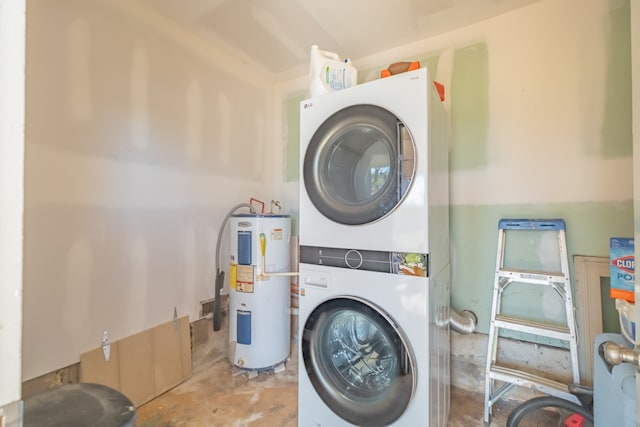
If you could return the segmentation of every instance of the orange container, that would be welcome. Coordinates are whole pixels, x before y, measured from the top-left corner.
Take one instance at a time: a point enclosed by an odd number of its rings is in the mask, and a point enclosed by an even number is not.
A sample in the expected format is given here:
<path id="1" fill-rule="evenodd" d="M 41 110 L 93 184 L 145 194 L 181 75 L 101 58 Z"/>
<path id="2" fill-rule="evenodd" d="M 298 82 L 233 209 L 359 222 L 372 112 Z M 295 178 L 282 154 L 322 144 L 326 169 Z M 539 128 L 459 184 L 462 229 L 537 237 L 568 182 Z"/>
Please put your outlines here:
<path id="1" fill-rule="evenodd" d="M 397 62 L 392 64 L 386 69 L 381 71 L 381 78 L 389 77 L 389 76 L 397 74 L 404 72 L 415 70 L 420 68 L 420 61 L 414 61 L 412 62 Z"/>
<path id="2" fill-rule="evenodd" d="M 415 70 L 420 68 L 420 61 L 414 61 L 412 62 L 398 62 L 390 64 L 388 68 L 381 71 L 381 78 L 385 78 L 393 75 L 409 71 Z M 441 101 L 445 101 L 445 89 L 444 85 L 438 82 L 434 81 L 435 86 L 439 95 Z"/>

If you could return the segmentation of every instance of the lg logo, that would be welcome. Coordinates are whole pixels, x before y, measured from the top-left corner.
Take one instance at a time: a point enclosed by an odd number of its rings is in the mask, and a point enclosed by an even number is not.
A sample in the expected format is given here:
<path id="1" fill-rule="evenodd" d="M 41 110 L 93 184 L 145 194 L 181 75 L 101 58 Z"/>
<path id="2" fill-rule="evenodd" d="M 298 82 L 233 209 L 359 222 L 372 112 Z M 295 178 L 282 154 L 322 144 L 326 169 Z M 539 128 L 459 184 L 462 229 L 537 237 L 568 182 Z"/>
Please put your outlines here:
<path id="1" fill-rule="evenodd" d="M 303 106 L 304 109 L 310 108 L 314 105 L 310 102 L 309 103 L 305 103 Z"/>

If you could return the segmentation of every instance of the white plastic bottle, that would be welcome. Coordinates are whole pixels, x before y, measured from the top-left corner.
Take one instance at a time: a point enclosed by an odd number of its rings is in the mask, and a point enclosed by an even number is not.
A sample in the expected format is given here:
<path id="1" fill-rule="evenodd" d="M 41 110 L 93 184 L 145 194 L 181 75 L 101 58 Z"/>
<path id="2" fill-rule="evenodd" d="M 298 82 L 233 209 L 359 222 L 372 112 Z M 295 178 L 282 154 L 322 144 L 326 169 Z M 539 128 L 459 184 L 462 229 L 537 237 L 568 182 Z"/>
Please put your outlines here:
<path id="1" fill-rule="evenodd" d="M 313 97 L 350 87 L 357 84 L 357 69 L 352 65 L 348 59 L 342 61 L 336 53 L 320 50 L 317 44 L 311 47 L 309 78 L 309 92 L 311 97 Z"/>

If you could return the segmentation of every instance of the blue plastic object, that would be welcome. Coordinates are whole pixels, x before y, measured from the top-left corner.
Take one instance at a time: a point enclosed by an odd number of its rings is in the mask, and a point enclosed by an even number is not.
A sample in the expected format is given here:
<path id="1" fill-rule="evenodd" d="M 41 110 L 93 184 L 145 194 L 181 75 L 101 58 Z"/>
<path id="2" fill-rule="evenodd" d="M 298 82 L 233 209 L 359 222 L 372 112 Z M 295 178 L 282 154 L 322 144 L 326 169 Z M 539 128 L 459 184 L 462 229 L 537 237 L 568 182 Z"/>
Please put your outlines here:
<path id="1" fill-rule="evenodd" d="M 508 230 L 536 230 L 540 231 L 549 230 L 565 230 L 565 223 L 563 219 L 500 219 L 498 227 L 499 229 Z"/>
<path id="2" fill-rule="evenodd" d="M 251 231 L 238 231 L 238 264 L 243 265 L 251 265 L 252 261 L 252 235 Z"/>

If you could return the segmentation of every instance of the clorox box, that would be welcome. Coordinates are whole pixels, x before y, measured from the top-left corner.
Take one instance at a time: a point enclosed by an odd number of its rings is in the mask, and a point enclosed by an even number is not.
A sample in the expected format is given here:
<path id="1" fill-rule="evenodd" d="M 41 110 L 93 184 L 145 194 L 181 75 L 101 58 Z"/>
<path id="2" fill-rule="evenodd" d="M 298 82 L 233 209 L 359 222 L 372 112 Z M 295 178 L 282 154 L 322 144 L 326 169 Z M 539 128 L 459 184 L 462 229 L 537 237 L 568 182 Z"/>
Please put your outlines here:
<path id="1" fill-rule="evenodd" d="M 631 302 L 635 302 L 635 270 L 634 247 L 634 238 L 616 238 L 610 238 L 610 298 L 623 299 Z"/>

